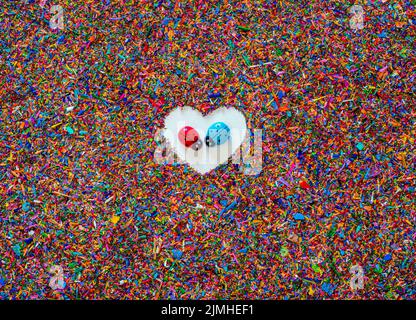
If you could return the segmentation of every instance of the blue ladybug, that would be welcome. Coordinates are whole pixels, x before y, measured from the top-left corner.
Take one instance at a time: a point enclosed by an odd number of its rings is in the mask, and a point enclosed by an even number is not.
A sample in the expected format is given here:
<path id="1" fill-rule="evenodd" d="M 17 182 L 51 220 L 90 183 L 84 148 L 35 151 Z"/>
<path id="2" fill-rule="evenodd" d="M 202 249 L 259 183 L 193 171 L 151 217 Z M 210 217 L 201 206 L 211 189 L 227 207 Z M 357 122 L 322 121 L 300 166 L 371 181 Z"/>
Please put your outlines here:
<path id="1" fill-rule="evenodd" d="M 228 140 L 230 139 L 230 129 L 225 123 L 221 122 L 216 122 L 209 127 L 208 130 L 205 140 L 208 147 L 212 147 L 216 145 L 220 145 L 224 143 Z"/>

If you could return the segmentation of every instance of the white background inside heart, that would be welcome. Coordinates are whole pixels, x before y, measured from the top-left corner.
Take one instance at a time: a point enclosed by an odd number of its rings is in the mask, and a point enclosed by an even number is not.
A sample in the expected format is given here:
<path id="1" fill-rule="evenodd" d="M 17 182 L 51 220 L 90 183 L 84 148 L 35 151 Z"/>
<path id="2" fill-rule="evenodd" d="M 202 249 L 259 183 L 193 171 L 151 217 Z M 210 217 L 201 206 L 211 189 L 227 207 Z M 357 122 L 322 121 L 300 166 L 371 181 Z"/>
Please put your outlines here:
<path id="1" fill-rule="evenodd" d="M 246 121 L 244 116 L 241 112 L 234 108 L 221 108 L 216 110 L 205 116 L 198 111 L 190 107 L 174 109 L 165 119 L 165 127 L 162 134 L 180 159 L 187 163 L 195 170 L 201 174 L 205 174 L 214 169 L 221 164 L 226 162 L 231 155 L 238 149 L 246 137 L 247 129 Z M 216 122 L 224 122 L 230 129 L 231 133 L 229 141 L 220 145 L 212 147 L 208 147 L 205 142 L 205 138 L 209 127 Z M 187 148 L 179 141 L 178 134 L 182 127 L 189 126 L 196 130 L 203 144 L 201 150 L 195 151 L 191 148 Z"/>

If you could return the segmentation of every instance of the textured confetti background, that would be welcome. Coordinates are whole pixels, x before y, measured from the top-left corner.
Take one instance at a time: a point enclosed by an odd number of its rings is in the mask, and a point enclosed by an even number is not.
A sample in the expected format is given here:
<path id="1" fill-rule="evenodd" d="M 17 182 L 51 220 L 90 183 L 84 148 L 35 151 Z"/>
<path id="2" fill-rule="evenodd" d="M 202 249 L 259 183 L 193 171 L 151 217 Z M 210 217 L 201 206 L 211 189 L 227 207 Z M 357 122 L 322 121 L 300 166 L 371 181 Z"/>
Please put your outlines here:
<path id="1" fill-rule="evenodd" d="M 363 30 L 350 29 L 352 1 L 205 1 L 62 1 L 14 1 L 0 0 L 0 299 L 242 299 L 416 299 L 415 261 L 415 1 L 362 1 L 365 17 Z M 155 135 L 167 114 L 176 107 L 187 105 L 206 113 L 222 106 L 234 106 L 245 114 L 250 128 L 263 129 L 263 171 L 257 176 L 244 175 L 236 165 L 225 164 L 203 177 L 183 165 L 160 165 L 154 162 Z M 64 30 L 49 28 L 51 5 L 61 5 L 64 10 Z M 351 267 L 358 264 L 364 268 L 364 288 L 355 292 L 350 288 Z M 63 266 L 65 289 L 51 289 L 49 267 Z"/>

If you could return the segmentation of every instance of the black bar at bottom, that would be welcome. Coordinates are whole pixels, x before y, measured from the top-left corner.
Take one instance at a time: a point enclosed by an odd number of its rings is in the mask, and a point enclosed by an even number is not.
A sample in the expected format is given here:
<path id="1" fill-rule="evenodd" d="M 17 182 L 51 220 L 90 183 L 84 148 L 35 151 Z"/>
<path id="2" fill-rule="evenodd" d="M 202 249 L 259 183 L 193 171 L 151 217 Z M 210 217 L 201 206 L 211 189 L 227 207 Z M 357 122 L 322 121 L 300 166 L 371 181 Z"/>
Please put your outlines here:
<path id="1" fill-rule="evenodd" d="M 339 301 L 327 300 L 323 301 L 299 300 L 278 301 L 274 300 L 191 300 L 126 301 L 112 300 L 88 301 L 83 300 L 59 301 L 31 301 L 0 301 L 0 310 L 4 313 L 8 309 L 15 317 L 24 312 L 32 316 L 36 314 L 48 315 L 56 319 L 63 315 L 76 318 L 81 315 L 94 315 L 94 319 L 99 315 L 113 315 L 113 319 L 120 320 L 129 319 L 273 319 L 286 318 L 291 315 L 294 317 L 305 316 L 309 319 L 313 316 L 318 317 L 324 316 L 335 318 L 341 315 L 355 320 L 356 316 L 365 311 L 381 313 L 394 312 L 397 319 L 399 310 L 407 313 L 415 310 L 416 305 L 415 301 L 366 301 L 362 300 L 346 301 Z"/>

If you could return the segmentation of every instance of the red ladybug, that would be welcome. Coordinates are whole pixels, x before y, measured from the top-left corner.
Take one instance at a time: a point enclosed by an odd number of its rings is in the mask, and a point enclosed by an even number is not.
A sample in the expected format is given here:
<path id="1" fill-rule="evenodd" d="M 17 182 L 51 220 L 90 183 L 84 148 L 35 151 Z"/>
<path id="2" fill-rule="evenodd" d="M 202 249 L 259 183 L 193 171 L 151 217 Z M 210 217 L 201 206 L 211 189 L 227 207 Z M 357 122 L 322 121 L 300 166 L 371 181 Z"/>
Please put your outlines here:
<path id="1" fill-rule="evenodd" d="M 189 126 L 185 126 L 180 130 L 178 134 L 179 140 L 181 143 L 187 147 L 193 147 L 191 146 L 200 140 L 199 137 L 198 132 L 193 128 Z"/>

